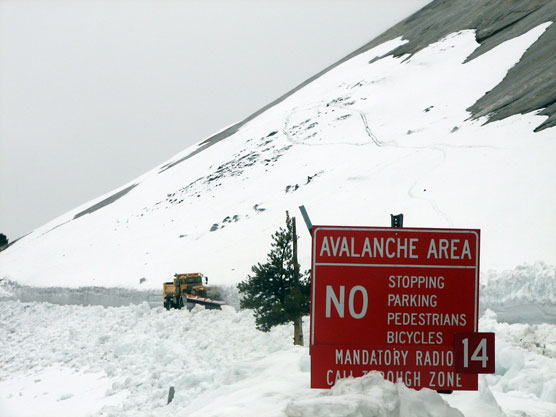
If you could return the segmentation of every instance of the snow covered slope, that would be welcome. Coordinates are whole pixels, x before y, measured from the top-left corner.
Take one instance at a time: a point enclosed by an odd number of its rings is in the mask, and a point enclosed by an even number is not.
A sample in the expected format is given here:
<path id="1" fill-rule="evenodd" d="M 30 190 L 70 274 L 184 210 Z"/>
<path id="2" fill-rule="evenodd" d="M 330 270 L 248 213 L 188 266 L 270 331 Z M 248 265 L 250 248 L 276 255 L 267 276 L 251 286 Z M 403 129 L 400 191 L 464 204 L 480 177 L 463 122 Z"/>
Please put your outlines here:
<path id="1" fill-rule="evenodd" d="M 556 264 L 556 191 L 550 178 L 556 178 L 556 144 L 554 128 L 532 131 L 548 118 L 535 111 L 486 124 L 487 118 L 473 119 L 467 109 L 502 82 L 506 75 L 552 26 L 548 20 L 489 49 L 472 60 L 467 59 L 480 47 L 474 30 L 462 30 L 448 34 L 411 54 L 399 56 L 388 54 L 409 42 L 400 36 L 355 55 L 254 116 L 190 148 L 165 163 L 133 181 L 46 224 L 0 253 L 1 277 L 23 285 L 76 287 L 93 286 L 159 289 L 161 282 L 177 272 L 203 271 L 213 284 L 233 284 L 245 278 L 253 264 L 264 259 L 269 249 L 270 236 L 284 220 L 286 210 L 298 216 L 298 205 L 305 205 L 314 223 L 389 226 L 389 213 L 405 213 L 405 226 L 481 228 L 482 232 L 481 269 L 503 269 L 538 261 Z M 303 268 L 309 265 L 310 239 L 300 223 L 300 258 Z"/>

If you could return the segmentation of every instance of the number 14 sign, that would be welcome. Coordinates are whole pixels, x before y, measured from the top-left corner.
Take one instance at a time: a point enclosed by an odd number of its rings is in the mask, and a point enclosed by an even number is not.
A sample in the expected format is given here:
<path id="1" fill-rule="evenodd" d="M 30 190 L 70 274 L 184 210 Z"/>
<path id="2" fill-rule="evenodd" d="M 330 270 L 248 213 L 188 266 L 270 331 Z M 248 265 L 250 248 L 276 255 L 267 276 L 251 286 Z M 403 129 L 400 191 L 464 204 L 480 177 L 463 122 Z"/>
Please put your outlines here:
<path id="1" fill-rule="evenodd" d="M 484 373 L 486 374 L 495 372 L 495 333 L 473 333 L 456 333 L 454 336 L 454 344 L 455 358 L 454 362 L 456 371 L 463 374 L 479 374 Z"/>

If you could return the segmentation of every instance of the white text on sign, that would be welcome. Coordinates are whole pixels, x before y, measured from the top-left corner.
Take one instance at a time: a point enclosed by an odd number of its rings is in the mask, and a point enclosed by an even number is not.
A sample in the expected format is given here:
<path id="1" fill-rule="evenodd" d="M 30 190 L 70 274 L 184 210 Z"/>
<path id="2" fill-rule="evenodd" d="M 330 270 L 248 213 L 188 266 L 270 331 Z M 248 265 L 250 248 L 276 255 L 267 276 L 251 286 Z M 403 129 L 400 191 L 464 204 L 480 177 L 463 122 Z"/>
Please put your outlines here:
<path id="1" fill-rule="evenodd" d="M 342 237 L 324 236 L 319 252 L 319 256 L 337 257 L 370 258 L 396 258 L 419 259 L 419 255 L 422 251 L 419 250 L 420 242 L 419 238 L 393 238 L 377 237 L 371 238 L 367 237 L 362 240 L 358 240 L 354 237 Z M 426 259 L 436 259 L 457 260 L 472 259 L 471 247 L 468 239 L 432 239 L 427 242 Z"/>

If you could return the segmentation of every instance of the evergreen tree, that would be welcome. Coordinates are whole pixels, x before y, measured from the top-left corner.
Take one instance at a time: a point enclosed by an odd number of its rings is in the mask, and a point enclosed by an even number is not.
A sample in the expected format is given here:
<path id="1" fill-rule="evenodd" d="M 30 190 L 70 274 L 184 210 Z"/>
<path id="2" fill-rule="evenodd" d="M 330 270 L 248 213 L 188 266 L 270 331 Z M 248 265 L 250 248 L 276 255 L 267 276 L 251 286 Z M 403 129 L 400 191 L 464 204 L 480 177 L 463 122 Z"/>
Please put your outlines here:
<path id="1" fill-rule="evenodd" d="M 238 284 L 238 289 L 242 297 L 240 301 L 240 307 L 254 310 L 257 329 L 267 332 L 274 326 L 290 322 L 294 322 L 294 344 L 303 345 L 302 316 L 308 314 L 310 310 L 310 275 L 308 271 L 303 274 L 299 274 L 299 266 L 294 258 L 293 248 L 295 223 L 286 211 L 286 228 L 281 227 L 272 236 L 271 250 L 267 257 L 267 262 L 263 264 L 258 263 L 252 267 L 253 274 L 248 276 L 246 280 Z"/>
<path id="2" fill-rule="evenodd" d="M 3 247 L 8 245 L 8 239 L 6 235 L 2 233 L 0 233 L 0 247 Z"/>

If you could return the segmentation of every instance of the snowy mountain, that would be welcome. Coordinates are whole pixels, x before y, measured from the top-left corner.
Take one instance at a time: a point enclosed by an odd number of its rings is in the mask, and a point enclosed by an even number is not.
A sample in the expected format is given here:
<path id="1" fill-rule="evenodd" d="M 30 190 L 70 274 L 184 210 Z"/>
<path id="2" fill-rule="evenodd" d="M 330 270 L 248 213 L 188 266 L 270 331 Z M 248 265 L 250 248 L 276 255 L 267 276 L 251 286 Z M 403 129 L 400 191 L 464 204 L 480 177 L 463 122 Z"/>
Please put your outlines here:
<path id="1" fill-rule="evenodd" d="M 433 2 L 377 38 L 246 119 L 189 148 L 130 183 L 70 211 L 16 242 L 0 253 L 0 416 L 142 416 L 167 414 L 209 416 L 469 416 L 556 417 L 556 266 L 555 112 L 556 80 L 556 1 L 443 1 Z M 479 331 L 496 332 L 496 374 L 480 377 L 479 391 L 442 395 L 430 390 L 415 391 L 374 374 L 342 380 L 331 390 L 311 390 L 308 348 L 291 345 L 292 326 L 280 326 L 267 333 L 255 331 L 253 314 L 226 306 L 220 311 L 201 309 L 168 311 L 143 304 L 111 308 L 135 292 L 143 296 L 145 290 L 160 291 L 161 283 L 177 272 L 201 271 L 210 277 L 209 285 L 230 286 L 245 278 L 254 263 L 265 260 L 272 233 L 284 222 L 285 211 L 299 217 L 298 205 L 305 205 L 314 224 L 389 226 L 391 213 L 405 213 L 405 227 L 481 228 L 481 315 Z M 301 267 L 310 266 L 310 236 L 298 222 Z M 54 305 L 73 303 L 85 290 L 81 303 L 105 306 Z M 175 388 L 175 399 L 167 405 L 170 386 Z"/>
<path id="2" fill-rule="evenodd" d="M 479 228 L 483 230 L 482 269 L 503 269 L 540 260 L 553 264 L 556 260 L 555 190 L 549 178 L 556 178 L 553 106 L 537 107 L 554 96 L 554 55 L 545 46 L 554 45 L 555 31 L 550 15 L 556 19 L 554 2 L 542 2 L 528 14 L 476 2 L 464 7 L 447 1 L 434 2 L 346 59 L 256 114 L 191 147 L 126 185 L 63 215 L 31 233 L 1 253 L 2 276 L 11 281 L 32 286 L 160 288 L 161 282 L 177 272 L 203 271 L 214 284 L 231 284 L 243 279 L 268 250 L 270 234 L 283 222 L 286 210 L 298 216 L 298 205 L 306 205 L 314 224 L 389 225 L 389 213 L 405 213 L 406 226 Z M 300 233 L 301 262 L 308 266 L 310 241 L 308 233 Z M 532 94 L 537 100 L 521 107 L 514 107 Z M 479 19 L 477 8 L 490 11 Z M 473 18 L 481 23 L 473 29 Z"/>

